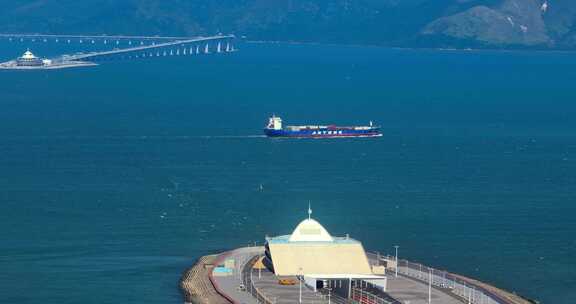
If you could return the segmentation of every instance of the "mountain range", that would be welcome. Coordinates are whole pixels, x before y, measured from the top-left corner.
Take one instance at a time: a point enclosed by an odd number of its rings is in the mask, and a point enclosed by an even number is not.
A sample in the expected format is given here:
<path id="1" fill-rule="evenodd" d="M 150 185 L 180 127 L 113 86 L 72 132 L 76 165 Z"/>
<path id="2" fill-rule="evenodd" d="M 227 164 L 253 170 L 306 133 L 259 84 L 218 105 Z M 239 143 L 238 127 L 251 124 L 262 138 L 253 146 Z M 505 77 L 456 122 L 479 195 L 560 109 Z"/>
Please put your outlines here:
<path id="1" fill-rule="evenodd" d="M 7 33 L 99 34 L 150 35 L 201 35 L 219 33 L 233 33 L 251 40 L 264 40 L 351 44 L 366 44 L 405 47 L 503 48 L 572 49 L 576 49 L 576 1 L 572 0 L 75 0 L 11 0 L 0 2 L 0 32 Z"/>

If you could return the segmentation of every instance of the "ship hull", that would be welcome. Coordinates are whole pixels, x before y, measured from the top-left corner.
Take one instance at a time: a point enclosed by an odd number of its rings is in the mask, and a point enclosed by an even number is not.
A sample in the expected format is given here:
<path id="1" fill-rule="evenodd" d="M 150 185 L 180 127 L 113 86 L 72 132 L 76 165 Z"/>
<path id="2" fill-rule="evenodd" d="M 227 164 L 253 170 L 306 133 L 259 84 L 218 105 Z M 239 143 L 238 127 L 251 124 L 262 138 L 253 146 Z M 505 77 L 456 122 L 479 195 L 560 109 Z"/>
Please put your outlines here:
<path id="1" fill-rule="evenodd" d="M 352 129 L 308 129 L 298 130 L 282 129 L 278 130 L 265 128 L 264 130 L 264 134 L 269 137 L 275 137 L 280 138 L 284 137 L 291 138 L 340 138 L 363 137 L 378 137 L 383 136 L 378 128 L 374 128 L 358 130 Z"/>

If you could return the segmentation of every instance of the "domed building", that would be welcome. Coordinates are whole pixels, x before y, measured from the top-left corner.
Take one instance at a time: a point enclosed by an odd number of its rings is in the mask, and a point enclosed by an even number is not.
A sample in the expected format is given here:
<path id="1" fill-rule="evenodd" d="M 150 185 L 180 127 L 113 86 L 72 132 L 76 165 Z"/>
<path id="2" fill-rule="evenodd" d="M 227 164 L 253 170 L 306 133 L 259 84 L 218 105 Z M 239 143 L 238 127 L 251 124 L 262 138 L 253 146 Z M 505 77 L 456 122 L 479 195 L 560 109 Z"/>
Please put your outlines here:
<path id="1" fill-rule="evenodd" d="M 266 238 L 265 249 L 265 256 L 262 263 L 278 277 L 296 277 L 314 291 L 326 288 L 341 297 L 349 299 L 353 297 L 353 288 L 369 284 L 386 292 L 387 278 L 382 272 L 377 274 L 373 271 L 381 266 L 371 265 L 361 242 L 351 238 L 347 235 L 343 237 L 332 236 L 319 222 L 311 218 L 312 210 L 308 209 L 308 218 L 300 222 L 291 234 Z"/>
<path id="2" fill-rule="evenodd" d="M 16 62 L 17 66 L 28 66 L 32 67 L 43 66 L 44 64 L 43 60 L 37 57 L 29 50 L 27 50 L 21 57 L 17 58 Z"/>
<path id="3" fill-rule="evenodd" d="M 309 217 L 298 224 L 291 234 L 267 238 L 265 246 L 265 265 L 278 276 L 326 275 L 335 274 L 366 275 L 372 275 L 372 270 L 364 249 L 362 243 L 349 237 L 334 237 L 317 221 L 310 217 L 311 211 L 309 209 Z"/>

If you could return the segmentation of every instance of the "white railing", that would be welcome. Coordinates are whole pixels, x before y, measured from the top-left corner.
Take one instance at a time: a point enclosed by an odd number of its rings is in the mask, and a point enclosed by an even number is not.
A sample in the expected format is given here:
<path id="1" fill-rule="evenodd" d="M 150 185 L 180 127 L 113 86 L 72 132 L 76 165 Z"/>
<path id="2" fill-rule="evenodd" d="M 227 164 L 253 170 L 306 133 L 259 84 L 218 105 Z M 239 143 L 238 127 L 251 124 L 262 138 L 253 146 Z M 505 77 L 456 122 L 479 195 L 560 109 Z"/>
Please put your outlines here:
<path id="1" fill-rule="evenodd" d="M 457 296 L 465 303 L 472 304 L 513 304 L 515 303 L 469 280 L 464 280 L 446 271 L 432 268 L 422 264 L 399 259 L 398 263 L 398 274 L 420 281 L 425 284 L 429 284 L 431 279 L 431 285 L 435 288 L 439 289 Z M 368 253 L 371 259 L 389 260 L 393 261 L 395 258 L 391 256 L 382 256 L 376 253 Z"/>

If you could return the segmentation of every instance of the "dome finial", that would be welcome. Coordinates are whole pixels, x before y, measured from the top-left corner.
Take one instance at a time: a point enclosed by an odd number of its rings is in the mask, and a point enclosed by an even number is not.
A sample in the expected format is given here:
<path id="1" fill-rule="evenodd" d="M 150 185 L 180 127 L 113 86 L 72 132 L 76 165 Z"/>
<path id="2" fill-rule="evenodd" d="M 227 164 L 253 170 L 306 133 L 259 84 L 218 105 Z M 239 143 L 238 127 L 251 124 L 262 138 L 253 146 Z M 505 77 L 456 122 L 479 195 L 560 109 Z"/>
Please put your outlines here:
<path id="1" fill-rule="evenodd" d="M 308 213 L 308 218 L 310 221 L 312 212 L 311 205 L 310 201 L 309 200 Z"/>

